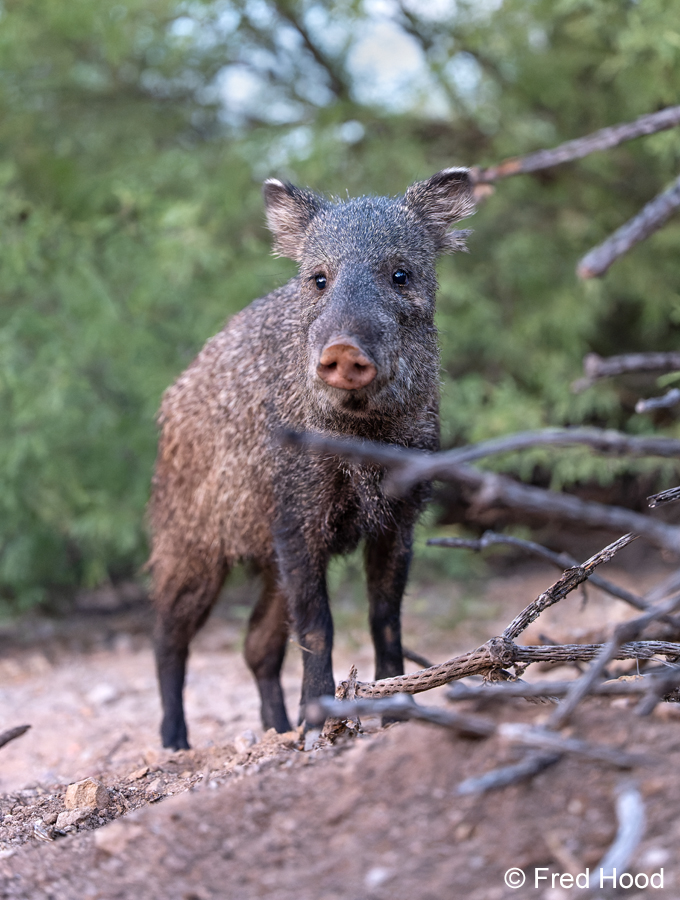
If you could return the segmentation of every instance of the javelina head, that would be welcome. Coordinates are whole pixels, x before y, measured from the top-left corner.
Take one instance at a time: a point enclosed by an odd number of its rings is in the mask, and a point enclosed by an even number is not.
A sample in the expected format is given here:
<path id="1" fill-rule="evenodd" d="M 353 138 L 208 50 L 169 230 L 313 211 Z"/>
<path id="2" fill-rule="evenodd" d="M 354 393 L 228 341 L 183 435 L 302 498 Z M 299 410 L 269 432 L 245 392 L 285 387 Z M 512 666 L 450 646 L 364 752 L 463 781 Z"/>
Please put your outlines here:
<path id="1" fill-rule="evenodd" d="M 465 232 L 447 231 L 451 224 L 475 211 L 467 169 L 448 169 L 410 187 L 404 195 L 395 198 L 365 197 L 334 203 L 317 194 L 271 179 L 264 183 L 264 193 L 268 222 L 275 238 L 275 252 L 296 260 L 300 264 L 299 290 L 302 303 L 301 348 L 309 397 L 318 411 L 337 418 L 337 412 L 359 416 L 373 413 L 396 414 L 432 394 L 438 379 L 438 360 L 434 318 L 436 282 L 435 261 L 439 252 L 464 249 Z"/>

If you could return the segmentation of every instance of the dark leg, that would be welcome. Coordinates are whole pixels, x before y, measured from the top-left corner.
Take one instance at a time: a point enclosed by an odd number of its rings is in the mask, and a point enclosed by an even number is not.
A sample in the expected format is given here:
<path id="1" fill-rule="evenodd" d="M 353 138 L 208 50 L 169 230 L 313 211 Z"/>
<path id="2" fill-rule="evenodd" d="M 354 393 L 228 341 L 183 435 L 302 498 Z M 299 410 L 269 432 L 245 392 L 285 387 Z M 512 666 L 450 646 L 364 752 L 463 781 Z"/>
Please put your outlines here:
<path id="1" fill-rule="evenodd" d="M 291 624 L 302 650 L 303 674 L 299 721 L 304 721 L 304 706 L 311 700 L 322 695 L 333 695 L 335 690 L 332 666 L 333 627 L 325 579 L 327 556 L 321 559 L 323 548 L 313 550 L 305 540 L 302 528 L 289 528 L 277 534 L 276 550 L 282 588 L 287 598 Z"/>
<path id="2" fill-rule="evenodd" d="M 251 615 L 245 645 L 245 659 L 256 680 L 261 698 L 261 717 L 264 730 L 273 728 L 280 733 L 289 731 L 291 727 L 286 711 L 280 679 L 280 674 L 284 658 L 289 631 L 286 595 L 279 589 L 276 572 L 272 567 L 263 571 L 264 584 L 261 596 Z"/>
<path id="3" fill-rule="evenodd" d="M 189 749 L 183 703 L 183 692 L 189 643 L 206 620 L 220 590 L 227 572 L 227 566 L 222 562 L 209 571 L 204 571 L 203 578 L 194 571 L 191 578 L 182 581 L 169 578 L 158 592 L 155 604 L 157 610 L 154 637 L 155 656 L 163 711 L 161 730 L 163 747 L 177 749 Z"/>
<path id="4" fill-rule="evenodd" d="M 404 674 L 401 640 L 401 603 L 406 584 L 411 557 L 412 531 L 410 527 L 386 532 L 366 539 L 365 560 L 369 601 L 369 623 L 375 651 L 375 678 L 380 679 Z"/>

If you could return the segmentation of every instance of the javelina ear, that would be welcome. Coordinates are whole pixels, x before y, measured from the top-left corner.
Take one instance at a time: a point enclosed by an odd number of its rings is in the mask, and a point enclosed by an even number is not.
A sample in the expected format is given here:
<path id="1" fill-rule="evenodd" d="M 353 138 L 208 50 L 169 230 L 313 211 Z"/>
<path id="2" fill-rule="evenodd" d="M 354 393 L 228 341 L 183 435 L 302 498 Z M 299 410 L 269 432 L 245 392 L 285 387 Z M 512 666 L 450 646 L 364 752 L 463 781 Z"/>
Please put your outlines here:
<path id="1" fill-rule="evenodd" d="M 327 203 L 323 198 L 311 191 L 300 189 L 289 183 L 284 183 L 276 179 L 269 179 L 264 182 L 263 191 L 268 225 L 274 237 L 274 253 L 300 262 L 302 256 L 305 231 L 312 220 Z"/>
<path id="2" fill-rule="evenodd" d="M 414 183 L 407 191 L 404 198 L 408 207 L 418 214 L 432 235 L 438 252 L 465 250 L 465 239 L 470 231 L 446 231 L 451 224 L 474 213 L 475 207 L 472 184 L 469 175 L 469 170 L 465 168 L 450 168 L 438 172 L 426 181 Z"/>

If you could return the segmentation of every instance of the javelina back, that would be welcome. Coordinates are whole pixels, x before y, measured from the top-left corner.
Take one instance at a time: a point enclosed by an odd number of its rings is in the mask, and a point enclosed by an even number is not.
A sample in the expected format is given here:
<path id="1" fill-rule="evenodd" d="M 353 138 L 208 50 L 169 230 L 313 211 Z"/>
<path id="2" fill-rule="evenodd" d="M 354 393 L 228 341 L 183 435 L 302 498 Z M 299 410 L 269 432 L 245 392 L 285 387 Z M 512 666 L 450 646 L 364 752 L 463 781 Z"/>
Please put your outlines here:
<path id="1" fill-rule="evenodd" d="M 474 211 L 467 169 L 447 169 L 394 198 L 363 197 L 339 203 L 275 180 L 266 181 L 263 194 L 276 251 L 299 262 L 299 276 L 236 314 L 165 394 L 160 413 L 161 435 L 151 499 L 153 598 L 156 611 L 155 650 L 163 708 L 162 737 L 164 747 L 188 748 L 182 696 L 189 642 L 205 621 L 231 567 L 239 560 L 250 560 L 263 575 L 263 590 L 250 618 L 244 654 L 261 694 L 263 727 L 290 729 L 279 678 L 289 632 L 294 631 L 303 649 L 302 702 L 334 691 L 331 657 L 333 629 L 326 584 L 329 557 L 351 551 L 364 539 L 371 633 L 375 649 L 377 679 L 403 673 L 399 610 L 410 564 L 413 528 L 429 488 L 420 484 L 399 500 L 381 492 L 382 470 L 281 446 L 280 428 L 364 437 L 414 448 L 437 450 L 439 359 L 434 319 L 437 253 L 462 248 L 464 232 L 448 232 L 449 225 Z"/>

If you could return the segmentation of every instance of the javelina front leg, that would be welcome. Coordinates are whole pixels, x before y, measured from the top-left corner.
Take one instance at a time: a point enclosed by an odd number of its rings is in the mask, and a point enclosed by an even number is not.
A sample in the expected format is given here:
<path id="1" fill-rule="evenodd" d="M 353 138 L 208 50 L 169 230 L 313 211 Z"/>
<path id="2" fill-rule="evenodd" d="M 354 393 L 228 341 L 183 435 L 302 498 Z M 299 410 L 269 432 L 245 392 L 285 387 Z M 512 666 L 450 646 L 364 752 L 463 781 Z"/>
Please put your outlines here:
<path id="1" fill-rule="evenodd" d="M 226 575 L 226 566 L 218 566 L 214 572 L 203 581 L 174 590 L 166 589 L 156 602 L 157 613 L 154 634 L 154 650 L 163 711 L 161 734 L 163 747 L 177 750 L 189 748 L 183 703 L 183 692 L 189 643 L 199 629 L 205 622 L 216 599 Z"/>
<path id="2" fill-rule="evenodd" d="M 365 553 L 365 563 L 369 603 L 369 617 L 371 633 L 375 651 L 375 679 L 379 679 L 401 675 L 404 671 L 401 638 L 401 603 L 406 584 L 411 558 L 412 528 L 398 528 L 369 537 L 366 542 Z"/>
<path id="3" fill-rule="evenodd" d="M 281 733 L 291 730 L 285 706 L 280 679 L 280 674 L 284 658 L 289 631 L 288 614 L 286 596 L 279 586 L 277 572 L 271 567 L 263 571 L 264 584 L 262 594 L 251 615 L 245 645 L 245 659 L 257 682 L 261 700 L 261 717 L 264 730 L 272 728 Z"/>
<path id="4" fill-rule="evenodd" d="M 287 595 L 291 622 L 302 651 L 303 675 L 300 707 L 299 724 L 304 721 L 304 707 L 310 700 L 323 695 L 333 695 L 335 690 L 332 667 L 333 626 L 326 585 L 325 573 L 328 555 L 309 547 L 302 536 L 302 528 L 290 529 L 283 534 L 279 534 L 277 542 L 277 556 L 282 587 Z"/>

